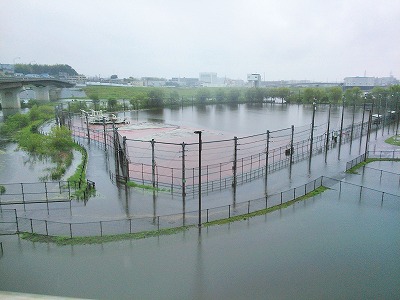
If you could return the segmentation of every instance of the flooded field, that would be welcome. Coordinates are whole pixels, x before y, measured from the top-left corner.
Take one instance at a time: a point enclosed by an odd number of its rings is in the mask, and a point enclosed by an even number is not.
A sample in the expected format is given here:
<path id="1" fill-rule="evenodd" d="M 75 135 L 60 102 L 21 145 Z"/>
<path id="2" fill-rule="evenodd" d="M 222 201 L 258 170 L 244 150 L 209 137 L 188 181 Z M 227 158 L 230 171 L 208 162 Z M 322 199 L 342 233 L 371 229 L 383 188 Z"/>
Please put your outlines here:
<path id="1" fill-rule="evenodd" d="M 400 266 L 398 251 L 400 240 L 398 236 L 400 211 L 398 195 L 399 185 L 399 162 L 375 162 L 358 174 L 348 176 L 343 172 L 347 161 L 362 153 L 365 144 L 357 142 L 346 144 L 340 150 L 334 147 L 325 158 L 324 153 L 314 156 L 310 164 L 308 160 L 297 163 L 290 169 L 284 168 L 269 175 L 267 187 L 263 178 L 239 185 L 233 194 L 231 187 L 203 194 L 203 209 L 254 199 L 265 193 L 274 193 L 304 184 L 322 175 L 344 180 L 323 194 L 270 214 L 226 225 L 190 229 L 170 236 L 115 242 L 97 245 L 61 246 L 25 241 L 16 236 L 0 236 L 3 250 L 0 254 L 0 290 L 99 299 L 126 299 L 139 298 L 168 299 L 237 299 L 294 298 L 298 299 L 377 298 L 397 298 L 400 294 L 398 282 Z M 108 176 L 114 167 L 112 159 L 99 144 L 87 145 L 89 154 L 88 177 L 96 183 L 97 195 L 86 203 L 78 202 L 69 207 L 55 207 L 49 211 L 44 207 L 30 207 L 25 213 L 34 219 L 46 216 L 46 220 L 75 221 L 103 220 L 139 216 L 156 216 L 160 214 L 195 211 L 197 206 L 197 194 L 189 195 L 184 203 L 180 197 L 165 193 L 153 193 L 138 189 L 127 189 L 118 186 Z M 136 121 L 146 123 L 156 119 L 180 128 L 205 128 L 210 131 L 217 131 L 219 123 L 228 122 L 222 113 L 231 110 L 224 108 L 215 121 L 205 113 L 195 117 L 187 107 L 185 111 L 140 112 Z M 23 173 L 25 154 L 18 152 L 13 144 L 2 145 L 0 156 L 0 177 L 4 180 L 31 180 L 43 171 L 39 166 Z M 250 121 L 238 121 L 241 117 L 237 110 L 231 116 L 231 125 L 221 125 L 222 134 L 233 134 L 237 125 L 241 134 L 250 134 L 246 124 L 261 124 L 265 117 L 256 110 L 249 110 Z M 376 136 L 372 135 L 370 149 L 394 149 L 383 144 L 383 134 L 380 130 Z M 299 118 L 294 111 L 293 116 L 281 125 L 287 125 Z M 307 126 L 310 110 L 302 120 L 299 126 Z M 318 117 L 322 125 L 326 111 Z M 271 123 L 271 130 L 276 128 L 276 120 Z M 375 191 L 360 188 L 360 186 L 369 187 Z"/>

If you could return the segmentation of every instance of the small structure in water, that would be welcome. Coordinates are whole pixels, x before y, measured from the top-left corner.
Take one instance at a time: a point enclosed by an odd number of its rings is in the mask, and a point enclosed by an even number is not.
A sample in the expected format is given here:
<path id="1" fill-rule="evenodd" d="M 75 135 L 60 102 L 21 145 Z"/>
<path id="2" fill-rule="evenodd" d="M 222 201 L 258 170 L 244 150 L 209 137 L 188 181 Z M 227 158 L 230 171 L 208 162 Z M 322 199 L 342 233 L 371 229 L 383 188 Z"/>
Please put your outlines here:
<path id="1" fill-rule="evenodd" d="M 94 125 L 113 124 L 126 124 L 130 122 L 125 118 L 120 118 L 113 114 L 112 113 L 105 115 L 102 110 L 97 111 L 93 110 L 89 113 L 84 110 L 81 110 L 81 117 L 85 117 L 85 119 L 87 115 L 87 122 L 90 124 Z M 85 122 L 86 124 L 86 119 Z"/>

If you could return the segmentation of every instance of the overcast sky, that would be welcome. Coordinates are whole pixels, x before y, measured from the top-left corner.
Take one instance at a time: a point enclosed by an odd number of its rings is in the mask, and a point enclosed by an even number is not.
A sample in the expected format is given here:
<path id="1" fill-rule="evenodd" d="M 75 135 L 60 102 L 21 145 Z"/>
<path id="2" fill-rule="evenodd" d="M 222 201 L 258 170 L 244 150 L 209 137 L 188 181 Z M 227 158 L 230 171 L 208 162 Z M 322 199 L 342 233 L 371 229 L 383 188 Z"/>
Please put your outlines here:
<path id="1" fill-rule="evenodd" d="M 330 1 L 316 0 L 204 0 L 200 1 L 182 0 L 108 0 L 0 0 L 0 63 L 69 64 L 79 73 L 89 76 L 100 75 L 104 78 L 116 73 L 120 78 L 149 76 L 164 77 L 198 77 L 199 72 L 216 72 L 218 76 L 245 80 L 248 73 L 258 73 L 267 80 L 305 79 L 323 81 L 341 81 L 348 76 L 365 76 L 384 77 L 391 75 L 400 79 L 400 0 L 334 0 Z"/>

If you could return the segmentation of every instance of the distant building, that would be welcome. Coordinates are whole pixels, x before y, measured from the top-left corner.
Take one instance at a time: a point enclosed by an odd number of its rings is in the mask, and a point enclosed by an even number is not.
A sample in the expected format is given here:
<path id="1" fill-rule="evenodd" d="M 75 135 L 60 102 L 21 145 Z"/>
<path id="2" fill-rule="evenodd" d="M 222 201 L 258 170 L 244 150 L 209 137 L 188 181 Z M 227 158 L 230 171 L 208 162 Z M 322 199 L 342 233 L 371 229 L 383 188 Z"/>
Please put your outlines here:
<path id="1" fill-rule="evenodd" d="M 261 82 L 261 75 L 259 74 L 253 73 L 251 74 L 247 74 L 247 80 L 249 84 L 253 87 L 259 87 Z"/>
<path id="2" fill-rule="evenodd" d="M 199 74 L 199 80 L 201 84 L 213 84 L 217 83 L 217 73 L 211 72 L 203 72 Z"/>
<path id="3" fill-rule="evenodd" d="M 142 77 L 142 80 L 144 84 L 144 86 L 153 87 L 160 87 L 164 86 L 167 81 L 167 80 L 163 78 L 147 77 Z"/>
<path id="4" fill-rule="evenodd" d="M 87 80 L 86 76 L 81 74 L 78 75 L 70 76 L 66 79 L 66 80 L 71 83 L 78 84 L 86 84 Z"/>
<path id="5" fill-rule="evenodd" d="M 14 74 L 14 64 L 0 64 L 0 76 L 13 76 Z"/>
<path id="6" fill-rule="evenodd" d="M 177 84 L 177 86 L 190 87 L 198 87 L 199 85 L 199 78 L 190 78 L 182 77 L 184 78 L 177 77 L 173 77 L 170 81 Z"/>
<path id="7" fill-rule="evenodd" d="M 362 90 L 366 91 L 371 90 L 375 87 L 386 87 L 392 85 L 398 84 L 399 82 L 397 79 L 392 76 L 388 77 L 384 77 L 380 78 L 372 77 L 348 77 L 344 78 L 343 88 L 346 89 L 352 88 L 354 87 L 358 87 Z"/>

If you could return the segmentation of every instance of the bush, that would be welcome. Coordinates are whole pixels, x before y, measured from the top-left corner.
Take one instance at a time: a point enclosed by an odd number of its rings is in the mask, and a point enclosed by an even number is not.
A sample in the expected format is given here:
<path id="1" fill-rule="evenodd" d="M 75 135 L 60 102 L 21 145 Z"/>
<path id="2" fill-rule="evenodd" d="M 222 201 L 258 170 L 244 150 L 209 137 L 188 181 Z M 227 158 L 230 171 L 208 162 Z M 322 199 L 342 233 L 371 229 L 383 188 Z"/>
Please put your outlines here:
<path id="1" fill-rule="evenodd" d="M 51 140 L 50 145 L 50 147 L 60 151 L 66 151 L 72 149 L 73 145 L 73 139 L 72 141 L 71 133 L 69 129 L 65 127 L 54 127 L 51 129 L 50 136 Z"/>

